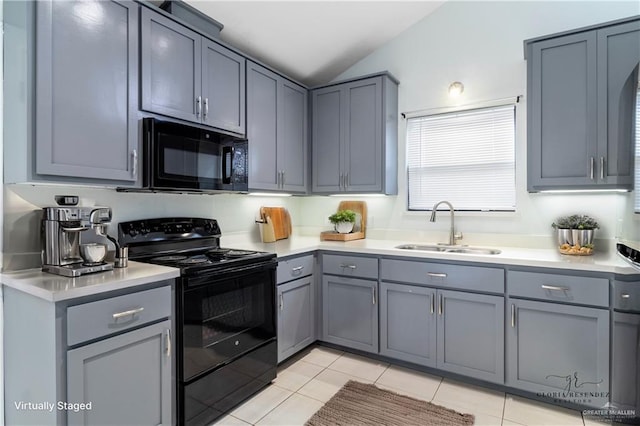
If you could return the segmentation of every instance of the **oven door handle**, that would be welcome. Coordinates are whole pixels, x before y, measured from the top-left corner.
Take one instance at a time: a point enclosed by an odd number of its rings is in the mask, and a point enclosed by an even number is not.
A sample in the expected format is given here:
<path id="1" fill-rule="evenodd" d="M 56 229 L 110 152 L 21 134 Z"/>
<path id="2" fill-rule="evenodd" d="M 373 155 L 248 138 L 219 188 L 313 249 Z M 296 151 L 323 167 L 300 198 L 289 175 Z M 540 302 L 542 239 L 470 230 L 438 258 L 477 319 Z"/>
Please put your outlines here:
<path id="1" fill-rule="evenodd" d="M 186 277 L 185 289 L 191 289 L 210 285 L 214 282 L 224 281 L 228 279 L 224 277 L 230 274 L 236 274 L 235 278 L 239 274 L 245 275 L 251 273 L 257 273 L 271 270 L 275 271 L 277 267 L 277 261 L 274 260 L 251 264 L 239 267 L 231 267 L 228 269 L 211 271 L 205 269 L 198 271 L 194 271 L 190 277 Z"/>

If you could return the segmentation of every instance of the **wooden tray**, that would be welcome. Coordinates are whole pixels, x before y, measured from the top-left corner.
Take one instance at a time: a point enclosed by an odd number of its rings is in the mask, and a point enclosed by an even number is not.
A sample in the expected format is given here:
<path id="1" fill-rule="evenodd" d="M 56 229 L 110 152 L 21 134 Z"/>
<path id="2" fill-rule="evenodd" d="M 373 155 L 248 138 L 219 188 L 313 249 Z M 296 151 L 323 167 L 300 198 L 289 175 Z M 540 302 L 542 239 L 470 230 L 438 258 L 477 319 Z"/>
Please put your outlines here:
<path id="1" fill-rule="evenodd" d="M 325 231 L 320 233 L 320 237 L 321 241 L 329 240 L 332 241 L 349 241 L 359 239 L 365 239 L 365 232 L 354 232 L 345 234 L 339 233 L 335 231 Z"/>

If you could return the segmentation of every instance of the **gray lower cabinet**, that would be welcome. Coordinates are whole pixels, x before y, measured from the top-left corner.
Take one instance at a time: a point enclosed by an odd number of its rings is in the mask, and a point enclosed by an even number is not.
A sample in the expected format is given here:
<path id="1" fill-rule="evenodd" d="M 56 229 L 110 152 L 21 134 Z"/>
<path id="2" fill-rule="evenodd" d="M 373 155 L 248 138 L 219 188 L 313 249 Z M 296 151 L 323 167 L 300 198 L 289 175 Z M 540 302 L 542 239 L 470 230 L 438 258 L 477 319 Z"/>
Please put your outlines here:
<path id="1" fill-rule="evenodd" d="M 623 410 L 638 410 L 640 403 L 639 375 L 640 371 L 640 315 L 617 312 L 614 312 L 612 318 L 613 345 L 611 365 L 611 403 L 617 408 Z M 640 412 L 636 411 L 636 417 L 640 417 Z"/>
<path id="2" fill-rule="evenodd" d="M 633 128 L 640 56 L 640 20 L 627 22 L 556 37 L 551 36 L 526 42 L 527 68 L 528 190 L 601 188 L 606 189 L 633 189 Z"/>
<path id="3" fill-rule="evenodd" d="M 380 300 L 380 353 L 391 357 L 488 381 L 502 384 L 504 380 L 504 297 L 496 296 L 382 282 L 380 286 L 381 295 Z"/>
<path id="4" fill-rule="evenodd" d="M 278 286 L 277 292 L 278 296 L 278 362 L 281 362 L 315 341 L 315 304 L 313 276 L 307 276 Z"/>
<path id="5" fill-rule="evenodd" d="M 397 81 L 387 73 L 376 76 L 355 80 L 315 89 L 311 92 L 312 102 L 312 193 L 333 193 L 340 192 L 397 194 Z"/>
<path id="6" fill-rule="evenodd" d="M 147 111 L 175 118 L 204 124 L 239 134 L 245 134 L 245 58 L 168 18 L 145 7 L 141 7 L 140 61 L 141 65 L 141 109 Z"/>
<path id="7" fill-rule="evenodd" d="M 437 365 L 439 369 L 445 370 L 495 383 L 504 383 L 504 297 L 446 290 L 438 290 Z"/>
<path id="8" fill-rule="evenodd" d="M 387 356 L 431 367 L 436 367 L 436 347 L 437 343 L 436 332 L 437 315 L 435 307 L 436 292 L 433 288 L 381 282 L 380 287 L 380 354 Z"/>
<path id="9" fill-rule="evenodd" d="M 249 190 L 275 190 L 302 193 L 307 191 L 308 150 L 307 133 L 307 90 L 302 87 L 259 65 L 249 61 L 247 73 L 247 136 L 251 143 L 251 150 L 249 170 Z"/>
<path id="10" fill-rule="evenodd" d="M 339 276 L 324 275 L 322 282 L 322 299 L 323 324 L 322 339 L 327 342 L 374 353 L 378 353 L 378 330 L 377 281 L 373 281 Z"/>
<path id="11" fill-rule="evenodd" d="M 506 385 L 532 392 L 553 399 L 564 399 L 553 396 L 560 392 L 567 392 L 565 399 L 578 404 L 597 407 L 601 407 L 609 400 L 609 310 L 529 300 L 521 300 L 509 298 L 507 303 L 506 352 Z M 591 393 L 586 396 L 579 396 L 581 392 Z"/>
<path id="12" fill-rule="evenodd" d="M 170 341 L 171 320 L 159 323 L 71 350 L 67 352 L 67 400 L 71 403 L 91 403 L 91 410 L 81 411 L 68 411 L 68 423 L 72 425 L 97 425 L 101 424 L 118 425 L 171 425 L 172 390 L 171 385 L 171 365 L 172 361 Z"/>
<path id="13" fill-rule="evenodd" d="M 138 84 L 138 4 L 130 1 L 93 1 L 36 1 L 36 63 L 35 142 L 36 174 L 42 175 L 129 182 L 136 181 L 138 146 L 137 108 Z"/>

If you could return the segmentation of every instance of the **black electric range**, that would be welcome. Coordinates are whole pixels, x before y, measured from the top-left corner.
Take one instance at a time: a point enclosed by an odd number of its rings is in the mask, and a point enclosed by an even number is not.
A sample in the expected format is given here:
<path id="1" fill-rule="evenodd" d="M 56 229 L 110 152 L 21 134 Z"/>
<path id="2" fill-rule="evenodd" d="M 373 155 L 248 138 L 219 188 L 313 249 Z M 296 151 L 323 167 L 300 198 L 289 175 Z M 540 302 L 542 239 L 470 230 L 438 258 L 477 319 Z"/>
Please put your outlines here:
<path id="1" fill-rule="evenodd" d="M 275 297 L 277 260 L 274 253 L 220 247 L 221 230 L 216 220 L 197 218 L 158 218 L 119 223 L 119 243 L 129 248 L 129 256 L 131 260 L 180 268 L 181 274 L 177 281 L 175 307 L 175 329 L 178 348 L 176 355 L 177 408 L 178 424 L 195 425 L 208 425 L 273 380 L 276 376 L 277 354 Z"/>

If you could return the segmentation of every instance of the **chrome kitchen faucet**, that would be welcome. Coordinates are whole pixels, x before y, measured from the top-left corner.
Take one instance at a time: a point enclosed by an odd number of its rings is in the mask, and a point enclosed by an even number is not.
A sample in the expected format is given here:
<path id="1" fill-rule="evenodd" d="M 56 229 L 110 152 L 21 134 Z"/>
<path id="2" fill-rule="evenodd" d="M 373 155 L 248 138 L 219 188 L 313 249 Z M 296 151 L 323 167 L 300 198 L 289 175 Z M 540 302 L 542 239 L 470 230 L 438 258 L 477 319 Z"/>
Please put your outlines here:
<path id="1" fill-rule="evenodd" d="M 454 222 L 454 208 L 450 202 L 446 201 L 440 201 L 433 206 L 432 211 L 430 218 L 430 222 L 436 222 L 436 217 L 437 209 L 440 204 L 445 204 L 449 207 L 450 211 L 451 224 L 450 228 L 449 241 L 449 245 L 455 245 L 456 241 L 463 238 L 462 233 L 455 233 Z"/>

